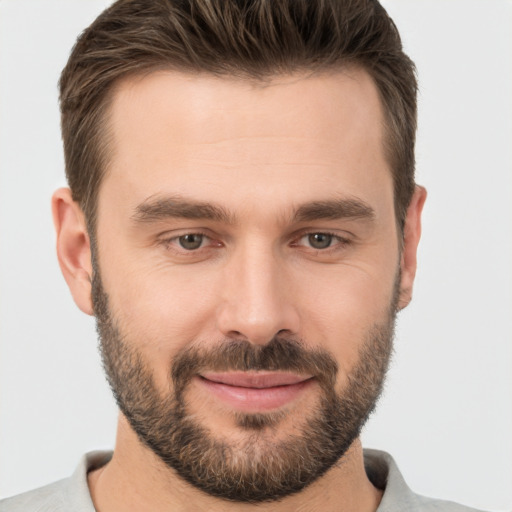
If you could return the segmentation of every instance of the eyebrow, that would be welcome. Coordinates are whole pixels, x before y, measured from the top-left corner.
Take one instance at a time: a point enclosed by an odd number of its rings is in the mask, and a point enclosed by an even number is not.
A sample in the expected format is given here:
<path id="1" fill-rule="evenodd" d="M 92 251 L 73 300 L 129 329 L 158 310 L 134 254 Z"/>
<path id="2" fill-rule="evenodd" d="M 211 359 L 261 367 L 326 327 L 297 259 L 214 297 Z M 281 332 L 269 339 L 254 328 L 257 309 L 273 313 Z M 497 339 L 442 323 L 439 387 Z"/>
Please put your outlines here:
<path id="1" fill-rule="evenodd" d="M 295 213 L 294 220 L 298 222 L 321 220 L 339 220 L 337 219 L 372 220 L 375 218 L 375 211 L 371 206 L 359 199 L 355 198 L 341 198 L 332 200 L 314 201 L 300 206 Z"/>
<path id="2" fill-rule="evenodd" d="M 231 224 L 235 223 L 236 217 L 221 206 L 206 202 L 185 199 L 178 196 L 160 198 L 151 196 L 136 207 L 132 219 L 138 223 L 149 223 L 163 221 L 173 218 L 196 220 L 211 220 Z M 342 198 L 329 200 L 314 201 L 299 205 L 292 217 L 293 222 L 304 222 L 320 220 L 336 220 L 340 219 L 371 220 L 375 219 L 375 210 L 369 205 L 358 198 Z"/>
<path id="3" fill-rule="evenodd" d="M 139 223 L 148 223 L 162 221 L 172 218 L 178 218 L 196 220 L 200 220 L 204 219 L 234 224 L 234 218 L 223 208 L 217 205 L 205 202 L 188 200 L 175 196 L 160 198 L 150 197 L 136 207 L 132 219 Z"/>

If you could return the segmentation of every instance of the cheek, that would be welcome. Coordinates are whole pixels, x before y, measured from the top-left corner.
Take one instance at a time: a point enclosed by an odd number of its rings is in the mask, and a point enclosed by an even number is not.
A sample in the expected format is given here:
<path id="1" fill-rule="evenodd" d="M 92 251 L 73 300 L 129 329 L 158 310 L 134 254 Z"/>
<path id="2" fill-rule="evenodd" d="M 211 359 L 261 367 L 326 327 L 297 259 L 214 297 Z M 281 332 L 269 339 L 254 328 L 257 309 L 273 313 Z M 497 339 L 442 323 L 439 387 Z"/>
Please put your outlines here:
<path id="1" fill-rule="evenodd" d="M 314 287 L 310 287 L 308 293 L 298 292 L 299 296 L 305 297 L 302 302 L 303 330 L 302 336 L 307 343 L 319 346 L 331 353 L 338 363 L 340 379 L 344 380 L 359 360 L 359 351 L 374 326 L 388 323 L 390 307 L 393 299 L 395 276 L 388 270 L 392 267 L 387 267 L 387 272 L 375 272 L 375 268 L 353 267 L 330 272 L 328 276 L 316 276 Z"/>
<path id="2" fill-rule="evenodd" d="M 139 259 L 139 265 L 131 265 L 127 262 L 110 269 L 108 280 L 104 279 L 105 288 L 108 292 L 114 317 L 117 319 L 128 342 L 132 343 L 143 355 L 146 361 L 157 375 L 160 369 L 167 372 L 175 354 L 195 340 L 218 341 L 211 328 L 214 305 L 213 295 L 217 285 L 209 274 L 204 272 L 187 272 L 176 267 L 163 268 L 159 264 L 143 265 Z"/>

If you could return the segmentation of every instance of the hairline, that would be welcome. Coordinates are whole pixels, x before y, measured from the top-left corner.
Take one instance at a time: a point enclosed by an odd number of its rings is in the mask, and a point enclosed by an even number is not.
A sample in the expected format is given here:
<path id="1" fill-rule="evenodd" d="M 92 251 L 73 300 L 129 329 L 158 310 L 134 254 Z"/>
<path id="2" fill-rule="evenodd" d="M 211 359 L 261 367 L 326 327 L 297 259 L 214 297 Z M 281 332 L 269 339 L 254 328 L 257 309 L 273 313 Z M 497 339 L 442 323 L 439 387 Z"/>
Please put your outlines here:
<path id="1" fill-rule="evenodd" d="M 169 63 L 160 63 L 128 71 L 119 76 L 111 82 L 98 105 L 97 112 L 97 120 L 92 138 L 98 138 L 96 146 L 99 156 L 101 166 L 98 180 L 95 186 L 95 194 L 85 194 L 86 201 L 81 202 L 80 207 L 84 214 L 89 235 L 91 239 L 96 239 L 97 217 L 100 190 L 104 180 L 108 174 L 114 155 L 114 132 L 112 124 L 113 106 L 118 92 L 124 84 L 132 80 L 141 80 L 150 75 L 161 72 L 167 73 L 172 72 L 190 76 L 217 78 L 223 80 L 247 83 L 255 86 L 266 87 L 272 84 L 276 78 L 287 77 L 309 78 L 310 77 L 350 72 L 352 70 L 362 71 L 371 79 L 377 90 L 382 114 L 380 121 L 382 125 L 382 149 L 393 183 L 393 207 L 399 241 L 403 240 L 403 231 L 405 218 L 400 218 L 400 213 L 397 209 L 397 202 L 396 179 L 394 168 L 396 158 L 395 153 L 393 139 L 401 134 L 393 130 L 393 116 L 387 105 L 381 89 L 374 76 L 362 62 L 345 59 L 332 63 L 324 63 L 315 67 L 304 65 L 284 70 L 277 67 L 261 73 L 255 71 L 240 69 L 226 70 L 217 72 Z"/>

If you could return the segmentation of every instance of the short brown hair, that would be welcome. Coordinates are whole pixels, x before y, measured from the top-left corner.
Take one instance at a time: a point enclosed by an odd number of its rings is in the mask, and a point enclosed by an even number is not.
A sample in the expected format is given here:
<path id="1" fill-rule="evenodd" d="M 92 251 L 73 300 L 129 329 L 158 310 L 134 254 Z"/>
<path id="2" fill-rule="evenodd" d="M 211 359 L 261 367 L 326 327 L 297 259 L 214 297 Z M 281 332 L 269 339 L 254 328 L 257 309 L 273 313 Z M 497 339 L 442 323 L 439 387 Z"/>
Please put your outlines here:
<path id="1" fill-rule="evenodd" d="M 414 151 L 416 127 L 416 104 L 417 88 L 414 63 L 404 54 L 398 30 L 382 6 L 375 0 L 119 0 L 101 14 L 79 37 L 60 79 L 60 95 L 66 174 L 73 196 L 84 212 L 90 230 L 94 227 L 98 190 L 109 159 L 109 137 L 107 117 L 113 88 L 122 78 L 159 69 L 171 69 L 261 80 L 280 74 L 298 71 L 322 71 L 347 65 L 356 65 L 367 71 L 376 83 L 384 107 L 386 127 L 385 136 L 385 151 L 394 178 L 394 198 L 397 223 L 402 228 L 414 188 Z"/>

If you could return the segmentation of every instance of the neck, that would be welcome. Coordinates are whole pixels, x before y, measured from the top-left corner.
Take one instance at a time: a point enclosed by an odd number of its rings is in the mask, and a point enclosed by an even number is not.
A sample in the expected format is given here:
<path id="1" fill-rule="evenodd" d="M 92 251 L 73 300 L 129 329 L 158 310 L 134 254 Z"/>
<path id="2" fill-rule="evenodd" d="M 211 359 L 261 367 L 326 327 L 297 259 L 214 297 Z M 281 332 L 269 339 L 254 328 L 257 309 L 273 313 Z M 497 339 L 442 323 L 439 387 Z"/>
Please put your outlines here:
<path id="1" fill-rule="evenodd" d="M 273 512 L 314 511 L 374 512 L 377 508 L 382 495 L 369 481 L 364 468 L 363 451 L 359 438 L 354 442 L 340 461 L 324 475 L 302 491 L 276 502 L 254 504 L 234 503 L 210 496 L 197 489 L 180 478 L 175 471 L 169 468 L 149 449 L 142 444 L 124 417 L 120 415 L 118 426 L 116 445 L 112 459 L 107 465 L 90 473 L 88 477 L 88 482 L 92 498 L 97 511 L 102 512 L 151 510 L 155 512 L 184 512 L 200 510 L 211 512 L 243 512 L 272 510 Z"/>

